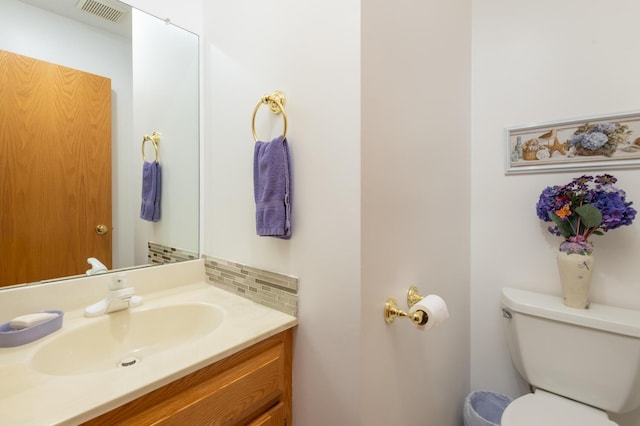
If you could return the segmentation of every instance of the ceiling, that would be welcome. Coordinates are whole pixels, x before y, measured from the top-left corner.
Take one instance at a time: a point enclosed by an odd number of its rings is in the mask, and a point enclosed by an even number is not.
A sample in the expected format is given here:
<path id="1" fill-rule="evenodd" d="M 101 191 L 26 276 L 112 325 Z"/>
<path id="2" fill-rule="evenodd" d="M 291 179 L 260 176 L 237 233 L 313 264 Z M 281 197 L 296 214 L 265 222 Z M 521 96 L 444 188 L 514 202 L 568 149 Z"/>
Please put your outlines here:
<path id="1" fill-rule="evenodd" d="M 127 12 L 118 23 L 116 23 L 106 19 L 84 11 L 78 7 L 79 0 L 20 0 L 20 1 L 62 16 L 81 22 L 90 26 L 111 32 L 127 38 L 131 38 L 131 8 L 130 6 L 116 0 L 100 0 L 101 3 L 113 4 L 117 8 L 127 8 Z"/>

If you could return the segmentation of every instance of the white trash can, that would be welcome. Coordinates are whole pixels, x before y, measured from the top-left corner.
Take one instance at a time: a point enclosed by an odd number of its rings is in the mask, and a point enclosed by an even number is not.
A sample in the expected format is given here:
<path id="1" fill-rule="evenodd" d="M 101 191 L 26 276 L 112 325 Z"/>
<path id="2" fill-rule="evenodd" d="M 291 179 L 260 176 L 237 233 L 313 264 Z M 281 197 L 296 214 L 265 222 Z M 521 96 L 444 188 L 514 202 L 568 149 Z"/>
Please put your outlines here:
<path id="1" fill-rule="evenodd" d="M 464 417 L 464 426 L 499 426 L 502 414 L 508 405 L 512 400 L 512 398 L 495 392 L 487 391 L 473 391 L 466 397 L 463 411 Z"/>

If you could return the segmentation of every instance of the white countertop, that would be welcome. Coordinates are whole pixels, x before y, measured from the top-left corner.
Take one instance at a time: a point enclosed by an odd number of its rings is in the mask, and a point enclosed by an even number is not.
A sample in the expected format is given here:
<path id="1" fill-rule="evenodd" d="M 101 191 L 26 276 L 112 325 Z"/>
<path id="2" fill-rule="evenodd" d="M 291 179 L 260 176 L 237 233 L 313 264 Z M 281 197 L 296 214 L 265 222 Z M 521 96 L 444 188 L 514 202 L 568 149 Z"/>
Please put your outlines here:
<path id="1" fill-rule="evenodd" d="M 140 363 L 130 367 L 68 376 L 57 376 L 40 373 L 29 365 L 35 352 L 52 337 L 70 331 L 92 320 L 84 317 L 82 308 L 66 311 L 62 328 L 50 335 L 28 344 L 12 348 L 0 348 L 0 425 L 21 425 L 77 424 L 97 416 L 201 368 L 224 358 L 255 343 L 297 325 L 297 318 L 253 302 L 212 286 L 204 280 L 145 294 L 143 306 L 134 309 L 146 309 L 184 303 L 210 303 L 217 306 L 223 313 L 224 318 L 221 325 L 205 337 L 148 356 Z"/>

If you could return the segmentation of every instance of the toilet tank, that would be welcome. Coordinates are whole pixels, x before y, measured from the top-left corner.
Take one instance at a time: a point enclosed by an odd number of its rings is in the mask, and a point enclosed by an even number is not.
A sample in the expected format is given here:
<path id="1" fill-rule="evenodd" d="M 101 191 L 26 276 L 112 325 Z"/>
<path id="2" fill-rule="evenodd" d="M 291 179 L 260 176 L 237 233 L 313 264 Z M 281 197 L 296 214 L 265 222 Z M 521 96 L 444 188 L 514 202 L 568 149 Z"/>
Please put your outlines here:
<path id="1" fill-rule="evenodd" d="M 505 287 L 502 293 L 502 305 L 507 341 L 513 362 L 520 374 L 533 386 L 614 413 L 628 412 L 640 406 L 640 311 L 631 310 L 592 303 L 588 309 L 578 309 L 566 307 L 560 297 Z"/>

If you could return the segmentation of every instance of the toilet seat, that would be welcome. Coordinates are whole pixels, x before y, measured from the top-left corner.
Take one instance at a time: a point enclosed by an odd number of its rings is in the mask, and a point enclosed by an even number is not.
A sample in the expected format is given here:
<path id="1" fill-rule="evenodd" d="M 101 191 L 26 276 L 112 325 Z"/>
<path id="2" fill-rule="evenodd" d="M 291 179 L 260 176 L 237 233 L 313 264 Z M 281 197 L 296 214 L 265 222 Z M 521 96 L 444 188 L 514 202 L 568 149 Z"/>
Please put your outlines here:
<path id="1" fill-rule="evenodd" d="M 538 426 L 542 425 L 549 426 L 618 426 L 615 422 L 608 419 L 607 414 L 603 411 L 539 389 L 532 394 L 528 394 L 512 401 L 507 407 L 502 416 L 501 426 Z"/>

